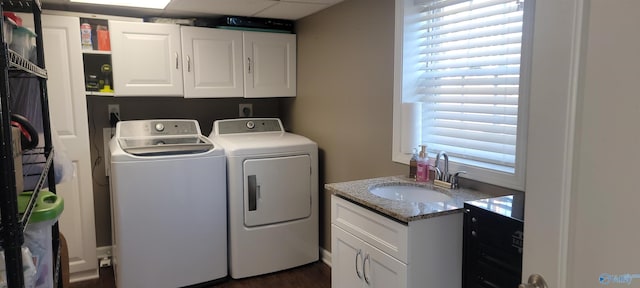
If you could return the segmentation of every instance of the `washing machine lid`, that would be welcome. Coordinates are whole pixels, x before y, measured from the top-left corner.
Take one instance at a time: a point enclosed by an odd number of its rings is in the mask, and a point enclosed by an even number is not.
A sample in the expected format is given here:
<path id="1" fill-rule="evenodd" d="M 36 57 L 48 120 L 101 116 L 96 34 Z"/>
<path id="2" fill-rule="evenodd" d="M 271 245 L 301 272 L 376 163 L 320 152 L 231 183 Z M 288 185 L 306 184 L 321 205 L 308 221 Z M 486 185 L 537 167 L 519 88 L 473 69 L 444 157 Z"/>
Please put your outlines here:
<path id="1" fill-rule="evenodd" d="M 119 122 L 116 127 L 116 140 L 121 149 L 125 152 L 129 154 L 140 156 L 174 155 L 200 153 L 206 152 L 214 148 L 213 143 L 201 134 L 197 120 L 162 120 L 145 120 L 123 121 Z"/>
<path id="2" fill-rule="evenodd" d="M 200 137 L 168 138 L 160 137 L 156 137 L 152 139 L 119 139 L 118 142 L 123 151 L 130 154 L 140 156 L 176 155 L 181 154 L 204 153 L 214 148 L 214 145 L 207 139 L 201 136 Z"/>

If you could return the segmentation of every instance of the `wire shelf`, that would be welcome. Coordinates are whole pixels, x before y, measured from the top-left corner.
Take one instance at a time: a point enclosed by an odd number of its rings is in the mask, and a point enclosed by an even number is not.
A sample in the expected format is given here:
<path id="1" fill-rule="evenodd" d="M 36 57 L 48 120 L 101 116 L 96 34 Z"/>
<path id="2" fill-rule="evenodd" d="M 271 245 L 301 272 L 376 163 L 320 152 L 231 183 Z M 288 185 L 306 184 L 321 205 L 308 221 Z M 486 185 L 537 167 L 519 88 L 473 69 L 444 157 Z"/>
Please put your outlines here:
<path id="1" fill-rule="evenodd" d="M 31 62 L 14 51 L 8 48 L 9 55 L 8 59 L 11 67 L 13 69 L 21 70 L 32 74 L 42 78 L 46 80 L 48 76 L 46 70 L 43 69 Z"/>
<path id="2" fill-rule="evenodd" d="M 3 10 L 15 12 L 25 12 L 29 13 L 33 12 L 34 7 L 38 9 L 41 13 L 41 0 L 2 0 L 1 2 Z"/>

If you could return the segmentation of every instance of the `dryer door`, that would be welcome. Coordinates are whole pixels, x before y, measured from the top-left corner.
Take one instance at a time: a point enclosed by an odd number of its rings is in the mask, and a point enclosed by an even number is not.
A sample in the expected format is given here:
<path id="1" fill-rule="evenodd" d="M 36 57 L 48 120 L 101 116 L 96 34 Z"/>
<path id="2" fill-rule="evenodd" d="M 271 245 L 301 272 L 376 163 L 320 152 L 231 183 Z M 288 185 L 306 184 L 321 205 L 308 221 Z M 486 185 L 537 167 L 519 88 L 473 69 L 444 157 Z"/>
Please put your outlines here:
<path id="1" fill-rule="evenodd" d="M 244 220 L 245 226 L 250 227 L 295 220 L 308 217 L 311 213 L 311 160 L 309 155 L 291 156 L 245 160 L 243 165 L 244 175 Z"/>

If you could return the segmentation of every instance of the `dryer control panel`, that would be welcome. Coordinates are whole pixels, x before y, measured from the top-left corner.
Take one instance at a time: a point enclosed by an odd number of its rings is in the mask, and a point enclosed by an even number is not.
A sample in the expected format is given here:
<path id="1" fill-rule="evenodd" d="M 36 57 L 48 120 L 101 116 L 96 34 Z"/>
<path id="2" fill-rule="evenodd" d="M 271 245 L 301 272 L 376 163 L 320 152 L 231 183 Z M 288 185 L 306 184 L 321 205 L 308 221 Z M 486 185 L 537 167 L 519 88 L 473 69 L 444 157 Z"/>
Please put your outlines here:
<path id="1" fill-rule="evenodd" d="M 214 131 L 216 135 L 234 134 L 241 133 L 273 132 L 285 132 L 284 128 L 280 120 L 276 118 L 244 118 L 240 119 L 219 120 L 214 122 Z"/>

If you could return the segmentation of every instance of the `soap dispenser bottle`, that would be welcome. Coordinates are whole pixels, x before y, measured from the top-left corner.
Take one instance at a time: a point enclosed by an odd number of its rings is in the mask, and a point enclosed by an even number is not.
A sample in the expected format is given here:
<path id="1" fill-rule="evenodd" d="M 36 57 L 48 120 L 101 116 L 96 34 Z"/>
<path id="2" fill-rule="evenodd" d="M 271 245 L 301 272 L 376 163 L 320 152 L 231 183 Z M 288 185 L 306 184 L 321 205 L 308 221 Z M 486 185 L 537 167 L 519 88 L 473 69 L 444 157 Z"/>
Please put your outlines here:
<path id="1" fill-rule="evenodd" d="M 416 180 L 419 182 L 428 182 L 429 180 L 429 162 L 426 150 L 427 145 L 420 145 L 421 149 L 418 159 L 417 164 Z"/>
<path id="2" fill-rule="evenodd" d="M 418 157 L 417 149 L 414 148 L 412 158 L 410 159 L 409 166 L 410 166 L 409 177 L 411 179 L 416 180 L 417 169 L 417 165 Z"/>

